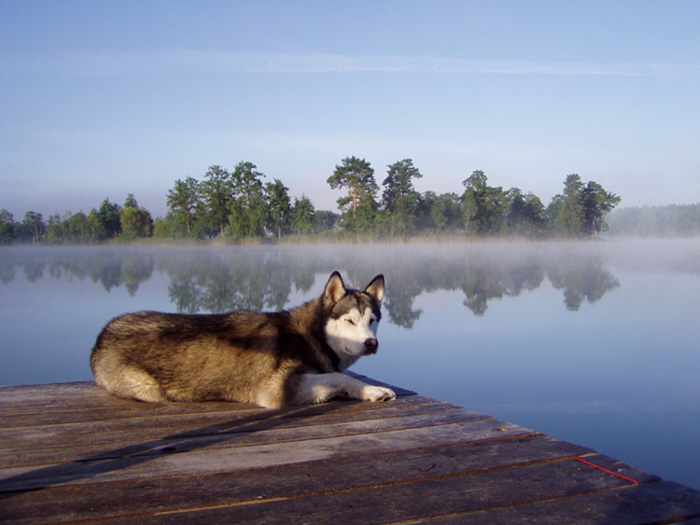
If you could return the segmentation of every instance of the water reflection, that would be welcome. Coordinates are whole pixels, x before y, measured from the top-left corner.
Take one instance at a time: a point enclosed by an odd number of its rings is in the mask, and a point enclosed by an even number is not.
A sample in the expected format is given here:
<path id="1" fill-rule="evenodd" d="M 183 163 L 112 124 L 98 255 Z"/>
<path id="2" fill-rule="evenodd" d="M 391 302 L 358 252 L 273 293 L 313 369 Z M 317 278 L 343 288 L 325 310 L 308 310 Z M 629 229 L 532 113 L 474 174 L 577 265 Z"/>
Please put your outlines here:
<path id="1" fill-rule="evenodd" d="M 198 247 L 0 247 L 0 335 L 0 385 L 92 379 L 88 358 L 95 338 L 108 319 L 127 311 L 145 308 L 187 312 L 223 311 L 236 308 L 275 309 L 296 305 L 320 292 L 331 270 L 339 269 L 350 286 L 363 286 L 378 273 L 386 274 L 388 285 L 383 311 L 389 323 L 381 329 L 383 350 L 370 359 L 360 361 L 355 371 L 567 440 L 577 442 L 663 476 L 698 487 L 700 399 L 697 313 L 700 309 L 700 240 L 673 241 L 376 246 Z"/>
<path id="2" fill-rule="evenodd" d="M 36 282 L 47 274 L 54 279 L 88 279 L 100 284 L 106 292 L 123 285 L 131 296 L 136 295 L 140 285 L 151 278 L 156 271 L 169 277 L 168 296 L 176 311 L 189 313 L 204 312 L 223 312 L 236 309 L 277 310 L 287 306 L 293 291 L 305 293 L 310 290 L 319 274 L 327 274 L 336 269 L 341 270 L 350 284 L 355 286 L 378 272 L 387 273 L 389 284 L 384 306 L 391 323 L 410 329 L 423 313 L 413 305 L 420 293 L 443 290 L 460 291 L 464 294 L 464 306 L 475 315 L 483 316 L 493 300 L 512 297 L 537 289 L 548 279 L 554 288 L 562 291 L 565 308 L 578 311 L 584 301 L 595 302 L 620 285 L 598 250 L 585 249 L 556 249 L 547 244 L 522 246 L 516 253 L 500 245 L 370 247 L 141 248 L 26 249 L 14 248 L 3 250 L 0 262 L 0 280 L 7 285 L 21 271 L 28 282 Z"/>
<path id="3" fill-rule="evenodd" d="M 95 283 L 100 283 L 106 292 L 123 285 L 131 296 L 135 295 L 140 284 L 151 278 L 155 267 L 155 255 L 146 251 L 120 250 L 101 250 L 97 248 L 73 249 L 10 248 L 0 251 L 0 280 L 4 284 L 9 284 L 16 277 L 16 270 L 21 271 L 28 282 L 33 283 L 43 278 L 46 273 L 52 278 L 70 280 L 74 278 L 83 279 L 88 278 Z"/>
<path id="4" fill-rule="evenodd" d="M 608 292 L 619 286 L 619 281 L 607 270 L 603 266 L 602 261 L 594 258 L 586 261 L 579 260 L 571 261 L 566 264 L 560 264 L 549 268 L 548 276 L 554 287 L 563 290 L 566 307 L 570 310 L 578 310 L 584 299 L 591 304 L 602 298 Z"/>

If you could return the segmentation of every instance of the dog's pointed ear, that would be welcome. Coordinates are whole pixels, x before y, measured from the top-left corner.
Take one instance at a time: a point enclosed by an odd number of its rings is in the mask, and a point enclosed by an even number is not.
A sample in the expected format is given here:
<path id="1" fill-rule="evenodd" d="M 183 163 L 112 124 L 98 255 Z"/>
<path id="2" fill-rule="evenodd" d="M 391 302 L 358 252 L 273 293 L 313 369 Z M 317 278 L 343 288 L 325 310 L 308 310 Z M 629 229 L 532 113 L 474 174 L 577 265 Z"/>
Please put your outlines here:
<path id="1" fill-rule="evenodd" d="M 376 276 L 365 289 L 364 292 L 370 295 L 379 305 L 381 302 L 384 294 L 385 288 L 385 283 L 384 276 L 380 274 L 381 275 Z"/>
<path id="2" fill-rule="evenodd" d="M 336 303 L 342 299 L 347 293 L 343 280 L 339 272 L 335 270 L 331 275 L 326 285 L 323 297 L 323 301 L 324 305 L 331 305 Z"/>

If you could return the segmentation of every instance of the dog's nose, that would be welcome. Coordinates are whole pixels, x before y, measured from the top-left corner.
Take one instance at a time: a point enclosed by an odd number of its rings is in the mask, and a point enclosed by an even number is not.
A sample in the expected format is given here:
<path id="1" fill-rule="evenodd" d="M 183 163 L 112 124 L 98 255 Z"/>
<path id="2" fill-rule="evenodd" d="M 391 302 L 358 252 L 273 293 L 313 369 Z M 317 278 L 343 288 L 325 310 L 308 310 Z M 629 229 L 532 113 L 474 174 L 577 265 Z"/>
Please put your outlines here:
<path id="1" fill-rule="evenodd" d="M 372 354 L 376 353 L 378 345 L 378 340 L 374 338 L 370 338 L 364 341 L 365 349 L 365 353 L 368 354 Z"/>

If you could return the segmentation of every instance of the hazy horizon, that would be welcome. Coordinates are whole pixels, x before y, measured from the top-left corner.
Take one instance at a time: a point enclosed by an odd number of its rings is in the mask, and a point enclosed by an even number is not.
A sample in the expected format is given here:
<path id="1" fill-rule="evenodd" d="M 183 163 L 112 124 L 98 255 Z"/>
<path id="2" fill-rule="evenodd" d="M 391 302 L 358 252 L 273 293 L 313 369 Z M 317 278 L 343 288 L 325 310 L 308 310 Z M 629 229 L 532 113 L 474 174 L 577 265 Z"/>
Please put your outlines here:
<path id="1" fill-rule="evenodd" d="M 269 182 L 279 177 L 294 197 L 309 196 L 319 209 L 335 210 L 339 194 L 325 182 L 344 157 L 354 155 L 370 161 L 380 183 L 388 165 L 409 157 L 425 176 L 415 184 L 418 191 L 461 192 L 461 182 L 475 170 L 483 170 L 492 185 L 532 192 L 546 204 L 562 189 L 562 180 L 573 172 L 623 197 L 622 206 L 688 204 L 700 201 L 700 152 L 697 147 L 698 97 L 699 2 L 519 2 L 515 1 L 465 2 L 456 0 L 383 2 L 353 0 L 346 2 L 219 2 L 21 1 L 0 2 L 0 80 L 2 84 L 0 135 L 0 205 L 19 218 L 30 209 L 44 214 L 88 211 L 106 198 L 121 204 L 130 192 L 156 217 L 166 214 L 166 195 L 176 179 L 201 178 L 211 164 L 230 168 L 240 161 L 254 162 Z"/>

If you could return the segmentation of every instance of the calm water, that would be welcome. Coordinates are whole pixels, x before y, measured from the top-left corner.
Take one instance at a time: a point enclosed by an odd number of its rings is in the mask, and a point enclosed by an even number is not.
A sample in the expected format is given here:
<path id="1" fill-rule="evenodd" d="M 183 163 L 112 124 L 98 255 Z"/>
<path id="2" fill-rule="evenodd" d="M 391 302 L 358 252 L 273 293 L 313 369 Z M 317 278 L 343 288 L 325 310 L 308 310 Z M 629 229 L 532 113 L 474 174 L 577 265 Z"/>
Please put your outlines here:
<path id="1" fill-rule="evenodd" d="M 8 385 L 92 379 L 87 360 L 96 336 L 109 319 L 127 311 L 146 309 L 189 312 L 218 312 L 241 308 L 273 310 L 293 306 L 320 294 L 331 270 L 340 269 L 348 283 L 361 288 L 377 273 L 385 273 L 388 285 L 378 355 L 362 359 L 353 370 L 592 448 L 668 478 L 700 489 L 700 241 L 436 245 L 381 247 L 106 248 L 0 248 L 0 384 Z"/>

